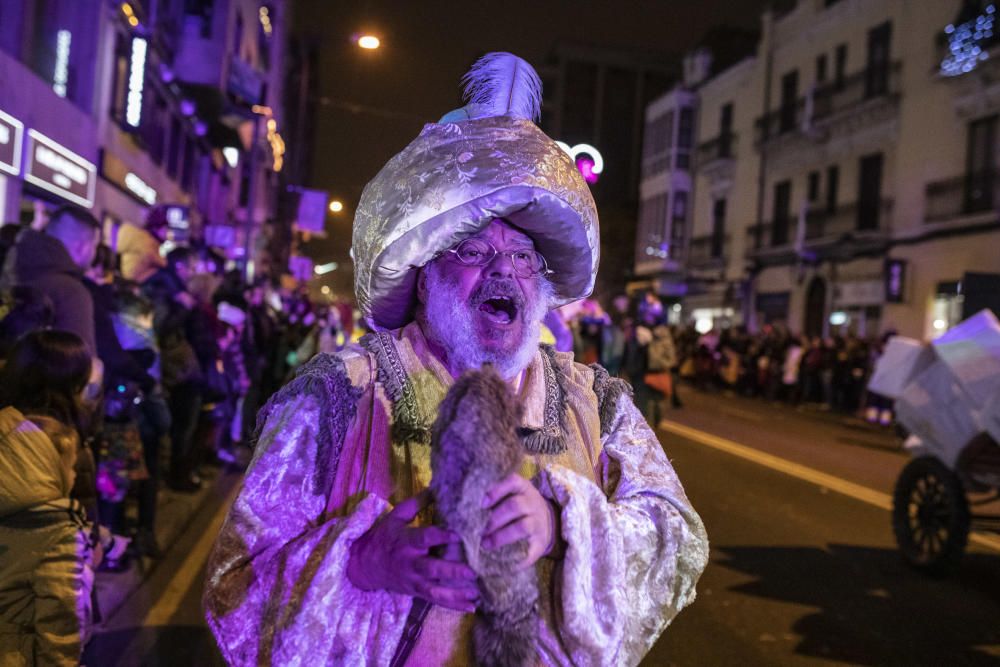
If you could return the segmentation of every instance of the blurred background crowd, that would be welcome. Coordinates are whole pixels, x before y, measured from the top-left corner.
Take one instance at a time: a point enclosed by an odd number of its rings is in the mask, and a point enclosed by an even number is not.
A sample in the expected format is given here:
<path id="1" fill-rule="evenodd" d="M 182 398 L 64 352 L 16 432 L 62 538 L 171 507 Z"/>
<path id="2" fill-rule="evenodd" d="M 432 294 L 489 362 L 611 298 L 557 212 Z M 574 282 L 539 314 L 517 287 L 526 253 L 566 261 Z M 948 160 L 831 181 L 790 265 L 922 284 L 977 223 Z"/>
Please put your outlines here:
<path id="1" fill-rule="evenodd" d="M 355 329 L 350 304 L 310 302 L 303 290 L 275 284 L 265 275 L 251 281 L 207 247 L 169 244 L 165 222 L 152 215 L 144 228 L 123 225 L 112 249 L 102 241 L 100 223 L 83 209 L 63 207 L 53 212 L 42 229 L 11 224 L 0 227 L 0 364 L 0 518 L 0 549 L 18 542 L 20 558 L 2 559 L 0 588 L 40 600 L 38 563 L 52 561 L 50 589 L 57 612 L 50 627 L 34 631 L 50 636 L 54 648 L 93 621 L 94 571 L 121 571 L 139 557 L 160 558 L 162 550 L 155 537 L 158 497 L 165 486 L 178 494 L 198 491 L 209 466 L 246 466 L 258 409 L 292 372 L 318 352 L 335 352 L 349 342 Z M 37 540 L 34 548 L 23 548 L 25 534 Z"/>

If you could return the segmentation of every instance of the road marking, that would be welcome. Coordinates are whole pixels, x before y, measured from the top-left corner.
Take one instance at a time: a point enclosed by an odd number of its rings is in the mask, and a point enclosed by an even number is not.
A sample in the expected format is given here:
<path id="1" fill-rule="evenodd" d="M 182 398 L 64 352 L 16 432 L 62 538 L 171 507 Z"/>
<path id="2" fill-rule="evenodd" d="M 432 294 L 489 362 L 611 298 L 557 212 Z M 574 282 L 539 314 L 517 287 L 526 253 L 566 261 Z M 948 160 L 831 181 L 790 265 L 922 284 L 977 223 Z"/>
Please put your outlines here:
<path id="1" fill-rule="evenodd" d="M 849 481 L 712 434 L 668 420 L 659 422 L 659 428 L 716 449 L 839 493 L 887 511 L 892 510 L 892 496 Z M 1000 552 L 1000 537 L 972 532 L 969 536 L 969 541 Z"/>
<path id="2" fill-rule="evenodd" d="M 145 617 L 142 625 L 146 627 L 167 625 L 177 611 L 185 596 L 200 573 L 208 553 L 220 531 L 223 522 L 233 501 L 242 485 L 235 484 L 217 511 L 194 547 L 188 554 L 166 587 L 156 603 L 149 611 Z"/>

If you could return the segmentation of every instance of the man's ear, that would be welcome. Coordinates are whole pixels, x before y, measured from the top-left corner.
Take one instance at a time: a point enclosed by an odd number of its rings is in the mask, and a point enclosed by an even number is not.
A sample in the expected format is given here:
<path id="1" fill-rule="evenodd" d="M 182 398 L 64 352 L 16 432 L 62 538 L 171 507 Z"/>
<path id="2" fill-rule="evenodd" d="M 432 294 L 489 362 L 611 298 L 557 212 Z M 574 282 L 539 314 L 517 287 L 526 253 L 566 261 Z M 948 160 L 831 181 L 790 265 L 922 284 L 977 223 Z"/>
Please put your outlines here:
<path id="1" fill-rule="evenodd" d="M 427 289 L 427 275 L 426 277 L 427 265 L 419 268 L 417 278 L 417 296 L 418 302 L 422 305 L 426 305 Z"/>

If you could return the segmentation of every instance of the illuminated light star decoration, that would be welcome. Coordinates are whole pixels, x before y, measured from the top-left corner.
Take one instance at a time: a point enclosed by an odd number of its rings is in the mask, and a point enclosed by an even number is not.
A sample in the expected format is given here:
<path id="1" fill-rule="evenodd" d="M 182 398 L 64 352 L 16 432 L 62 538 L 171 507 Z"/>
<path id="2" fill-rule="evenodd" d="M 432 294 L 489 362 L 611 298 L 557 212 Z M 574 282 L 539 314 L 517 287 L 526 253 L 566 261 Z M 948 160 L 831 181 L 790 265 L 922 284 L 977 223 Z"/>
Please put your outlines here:
<path id="1" fill-rule="evenodd" d="M 948 37 L 948 55 L 941 61 L 940 74 L 947 77 L 959 76 L 972 71 L 978 64 L 989 57 L 986 45 L 993 39 L 996 8 L 993 3 L 984 8 L 984 13 L 971 20 L 957 26 L 950 24 L 943 30 Z"/>
<path id="2" fill-rule="evenodd" d="M 587 183 L 593 185 L 599 180 L 599 175 L 603 172 L 604 164 L 603 156 L 594 146 L 587 144 L 577 144 L 571 147 L 563 141 L 556 141 L 557 145 L 570 155 L 584 179 Z"/>

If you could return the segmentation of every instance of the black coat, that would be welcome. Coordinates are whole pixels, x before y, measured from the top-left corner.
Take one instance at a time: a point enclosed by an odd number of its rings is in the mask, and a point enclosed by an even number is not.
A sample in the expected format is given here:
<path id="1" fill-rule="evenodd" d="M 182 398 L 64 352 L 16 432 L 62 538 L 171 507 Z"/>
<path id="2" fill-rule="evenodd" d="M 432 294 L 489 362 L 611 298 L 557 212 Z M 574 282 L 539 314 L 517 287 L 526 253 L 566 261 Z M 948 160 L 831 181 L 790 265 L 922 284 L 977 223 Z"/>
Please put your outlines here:
<path id="1" fill-rule="evenodd" d="M 114 328 L 113 319 L 116 309 L 114 290 L 111 285 L 99 285 L 85 278 L 84 283 L 93 299 L 97 353 L 105 367 L 105 387 L 125 381 L 137 383 L 143 391 L 150 392 L 155 386 L 155 381 L 138 362 L 134 356 L 122 348 Z"/>

